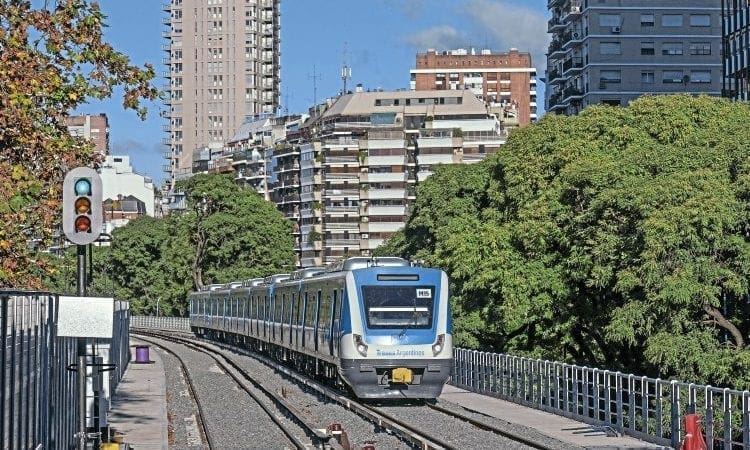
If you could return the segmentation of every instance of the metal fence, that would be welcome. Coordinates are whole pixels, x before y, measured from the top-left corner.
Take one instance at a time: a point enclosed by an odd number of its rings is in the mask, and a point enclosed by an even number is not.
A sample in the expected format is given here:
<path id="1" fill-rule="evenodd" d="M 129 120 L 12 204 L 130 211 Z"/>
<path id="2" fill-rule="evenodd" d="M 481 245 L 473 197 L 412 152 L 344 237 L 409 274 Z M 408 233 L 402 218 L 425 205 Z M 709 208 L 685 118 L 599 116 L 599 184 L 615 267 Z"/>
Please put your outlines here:
<path id="1" fill-rule="evenodd" d="M 452 384 L 466 389 L 568 417 L 598 426 L 602 426 L 651 442 L 676 448 L 684 437 L 684 416 L 692 412 L 703 416 L 703 426 L 708 448 L 741 449 L 750 450 L 750 392 L 652 378 L 560 363 L 464 349 L 454 349 L 455 367 Z"/>
<path id="2" fill-rule="evenodd" d="M 59 298 L 56 294 L 36 292 L 0 290 L 0 381 L 0 448 L 7 449 L 35 448 L 54 449 L 75 449 L 78 429 L 79 393 L 76 371 L 67 369 L 77 363 L 78 338 L 57 337 L 57 325 Z M 115 387 L 120 380 L 129 359 L 128 325 L 127 302 L 115 302 L 114 330 L 115 338 L 108 342 L 110 346 L 108 362 L 118 365 L 110 374 L 110 386 Z"/>
<path id="3" fill-rule="evenodd" d="M 0 441 L 2 448 L 72 448 L 75 444 L 74 435 L 77 427 L 78 393 L 75 373 L 66 370 L 67 365 L 76 363 L 77 342 L 76 338 L 60 338 L 56 336 L 57 298 L 54 294 L 28 292 L 0 291 L 0 341 L 0 360 L 3 364 L 0 370 Z"/>
<path id="4" fill-rule="evenodd" d="M 132 316 L 130 320 L 130 328 L 142 328 L 161 329 L 183 331 L 190 331 L 189 317 L 167 317 L 163 316 L 159 317 L 153 316 Z"/>

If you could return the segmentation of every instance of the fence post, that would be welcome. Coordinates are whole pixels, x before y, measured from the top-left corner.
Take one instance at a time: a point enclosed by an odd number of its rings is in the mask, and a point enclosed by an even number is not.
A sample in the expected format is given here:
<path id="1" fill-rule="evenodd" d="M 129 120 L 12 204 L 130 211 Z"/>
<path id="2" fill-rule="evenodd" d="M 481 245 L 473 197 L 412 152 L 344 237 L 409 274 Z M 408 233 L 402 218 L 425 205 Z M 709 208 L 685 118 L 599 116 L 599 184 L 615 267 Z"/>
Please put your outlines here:
<path id="1" fill-rule="evenodd" d="M 8 327 L 7 318 L 9 295 L 2 295 L 0 298 L 0 359 L 3 365 L 0 369 L 0 411 L 3 411 L 0 414 L 0 443 L 4 448 L 6 443 L 5 436 L 5 420 L 6 402 L 5 387 L 7 386 L 6 379 L 6 370 L 5 363 L 7 356 L 6 352 L 7 346 L 7 331 Z"/>
<path id="2" fill-rule="evenodd" d="M 671 415 L 670 425 L 671 431 L 671 443 L 672 447 L 677 448 L 681 440 L 680 431 L 679 391 L 678 382 L 673 380 L 670 384 L 671 388 L 671 405 L 670 403 Z"/>

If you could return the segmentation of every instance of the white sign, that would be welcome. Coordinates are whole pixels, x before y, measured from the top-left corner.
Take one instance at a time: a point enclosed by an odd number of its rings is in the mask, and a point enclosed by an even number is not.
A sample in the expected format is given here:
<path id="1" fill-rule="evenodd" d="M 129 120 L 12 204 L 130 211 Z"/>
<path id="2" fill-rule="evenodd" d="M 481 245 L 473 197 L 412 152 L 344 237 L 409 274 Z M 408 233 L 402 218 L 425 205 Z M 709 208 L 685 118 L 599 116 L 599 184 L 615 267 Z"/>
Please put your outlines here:
<path id="1" fill-rule="evenodd" d="M 431 290 L 429 289 L 417 289 L 416 294 L 417 298 L 431 298 Z"/>
<path id="2" fill-rule="evenodd" d="M 113 331 L 114 298 L 98 297 L 78 297 L 60 296 L 58 314 L 58 336 L 69 337 L 113 338 Z"/>

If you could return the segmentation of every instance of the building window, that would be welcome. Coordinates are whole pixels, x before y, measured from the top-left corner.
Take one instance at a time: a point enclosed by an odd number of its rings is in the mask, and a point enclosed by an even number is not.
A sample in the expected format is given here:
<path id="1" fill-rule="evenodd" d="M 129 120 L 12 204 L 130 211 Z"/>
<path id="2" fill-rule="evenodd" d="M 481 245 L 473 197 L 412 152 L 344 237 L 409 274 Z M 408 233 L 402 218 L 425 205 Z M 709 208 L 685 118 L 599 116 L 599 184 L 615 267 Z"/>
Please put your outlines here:
<path id="1" fill-rule="evenodd" d="M 661 23 L 663 27 L 679 27 L 683 26 L 683 16 L 680 14 L 664 14 L 661 19 Z"/>
<path id="2" fill-rule="evenodd" d="M 621 70 L 601 70 L 600 75 L 601 81 L 607 83 L 621 83 Z"/>
<path id="3" fill-rule="evenodd" d="M 602 27 L 611 27 L 620 26 L 622 23 L 621 16 L 618 14 L 599 14 L 599 25 Z"/>
<path id="4" fill-rule="evenodd" d="M 662 44 L 662 55 L 683 55 L 683 46 L 682 42 L 666 42 Z"/>
<path id="5" fill-rule="evenodd" d="M 684 82 L 683 77 L 684 76 L 683 71 L 679 70 L 663 70 L 663 83 L 680 83 Z"/>
<path id="6" fill-rule="evenodd" d="M 690 83 L 711 83 L 711 70 L 695 70 L 691 71 L 690 78 Z"/>
<path id="7" fill-rule="evenodd" d="M 641 26 L 644 27 L 653 27 L 655 24 L 655 18 L 654 14 L 641 14 L 641 20 L 640 18 Z"/>
<path id="8" fill-rule="evenodd" d="M 600 54 L 605 55 L 621 55 L 621 46 L 620 42 L 600 42 Z"/>
<path id="9" fill-rule="evenodd" d="M 653 42 L 641 42 L 641 55 L 655 55 L 655 43 Z"/>
<path id="10" fill-rule="evenodd" d="M 706 14 L 690 14 L 690 26 L 701 27 L 709 27 L 711 24 L 711 19 L 710 15 Z"/>
<path id="11" fill-rule="evenodd" d="M 655 81 L 655 75 L 653 71 L 643 71 L 645 72 L 641 72 L 641 82 L 645 84 L 653 84 Z"/>
<path id="12" fill-rule="evenodd" d="M 689 44 L 690 55 L 711 55 L 711 44 L 708 42 L 693 42 Z"/>

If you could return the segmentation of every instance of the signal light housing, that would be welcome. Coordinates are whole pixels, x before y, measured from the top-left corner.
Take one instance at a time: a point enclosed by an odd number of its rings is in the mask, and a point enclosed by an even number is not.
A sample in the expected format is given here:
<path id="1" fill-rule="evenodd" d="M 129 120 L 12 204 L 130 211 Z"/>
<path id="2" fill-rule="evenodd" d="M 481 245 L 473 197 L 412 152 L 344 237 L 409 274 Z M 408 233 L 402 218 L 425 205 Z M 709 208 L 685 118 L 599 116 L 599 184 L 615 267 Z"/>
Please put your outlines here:
<path id="1" fill-rule="evenodd" d="M 83 245 L 93 242 L 98 239 L 101 230 L 103 217 L 102 206 L 102 185 L 100 176 L 94 169 L 86 167 L 79 167 L 67 172 L 63 184 L 63 231 L 69 241 L 79 245 Z"/>

